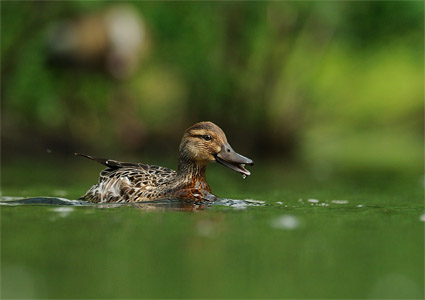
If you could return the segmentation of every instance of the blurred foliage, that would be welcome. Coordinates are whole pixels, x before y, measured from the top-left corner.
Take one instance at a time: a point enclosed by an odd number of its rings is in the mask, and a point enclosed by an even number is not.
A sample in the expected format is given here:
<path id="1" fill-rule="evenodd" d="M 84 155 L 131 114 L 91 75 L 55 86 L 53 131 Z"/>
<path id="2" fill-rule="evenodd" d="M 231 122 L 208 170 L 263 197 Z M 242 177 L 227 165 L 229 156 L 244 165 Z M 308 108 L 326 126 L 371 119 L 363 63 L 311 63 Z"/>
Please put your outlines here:
<path id="1" fill-rule="evenodd" d="M 397 2 L 221 2 L 128 2 L 138 12 L 146 25 L 148 49 L 133 76 L 123 80 L 114 79 L 102 69 L 53 67 L 47 64 L 46 37 L 52 24 L 68 18 L 93 14 L 115 4 L 97 1 L 32 2 L 3 2 L 1 13 L 2 137 L 4 150 L 9 153 L 15 152 L 40 151 L 47 148 L 58 152 L 91 151 L 107 156 L 119 151 L 131 154 L 141 150 L 166 153 L 175 152 L 183 130 L 193 123 L 202 120 L 212 120 L 224 129 L 234 147 L 242 153 L 253 153 L 291 159 L 297 158 L 320 164 L 345 163 L 353 165 L 418 166 L 423 159 L 423 107 L 424 89 L 423 32 L 424 2 Z"/>

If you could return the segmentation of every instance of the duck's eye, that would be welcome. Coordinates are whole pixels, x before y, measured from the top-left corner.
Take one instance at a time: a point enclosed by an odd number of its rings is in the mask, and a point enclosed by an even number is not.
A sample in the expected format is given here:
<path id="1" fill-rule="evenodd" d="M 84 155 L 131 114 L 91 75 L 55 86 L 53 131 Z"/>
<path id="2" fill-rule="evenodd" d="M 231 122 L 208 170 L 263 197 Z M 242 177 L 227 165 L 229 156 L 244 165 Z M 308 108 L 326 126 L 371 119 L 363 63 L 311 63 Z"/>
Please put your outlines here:
<path id="1" fill-rule="evenodd" d="M 211 135 L 207 134 L 206 134 L 202 136 L 203 139 L 207 141 L 213 140 L 212 139 Z"/>

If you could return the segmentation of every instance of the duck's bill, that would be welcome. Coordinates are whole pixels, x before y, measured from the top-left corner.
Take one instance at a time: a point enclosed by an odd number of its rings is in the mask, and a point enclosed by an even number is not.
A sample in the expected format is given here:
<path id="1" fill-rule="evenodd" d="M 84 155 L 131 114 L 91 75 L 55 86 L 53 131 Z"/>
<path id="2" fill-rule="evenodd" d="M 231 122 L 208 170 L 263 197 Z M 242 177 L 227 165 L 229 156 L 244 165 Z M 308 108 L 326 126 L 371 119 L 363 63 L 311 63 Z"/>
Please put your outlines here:
<path id="1" fill-rule="evenodd" d="M 245 175 L 248 176 L 252 174 L 245 168 L 245 165 L 252 165 L 254 164 L 252 160 L 241 155 L 237 153 L 233 150 L 229 144 L 223 146 L 221 151 L 215 157 L 217 162 L 235 171 Z"/>

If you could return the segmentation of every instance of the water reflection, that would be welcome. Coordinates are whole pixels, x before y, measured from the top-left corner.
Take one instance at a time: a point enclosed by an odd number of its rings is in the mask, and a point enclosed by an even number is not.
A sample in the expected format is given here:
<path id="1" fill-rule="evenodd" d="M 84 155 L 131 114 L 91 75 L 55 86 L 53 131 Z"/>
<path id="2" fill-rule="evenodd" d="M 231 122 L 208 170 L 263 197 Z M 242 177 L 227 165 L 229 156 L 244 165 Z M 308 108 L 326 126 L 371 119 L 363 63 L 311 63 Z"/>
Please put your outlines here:
<path id="1" fill-rule="evenodd" d="M 0 197 L 0 205 L 16 206 L 21 205 L 50 205 L 59 206 L 58 208 L 54 208 L 54 210 L 61 214 L 68 211 L 67 207 L 74 206 L 89 206 L 104 209 L 122 207 L 132 207 L 146 211 L 198 211 L 208 209 L 214 206 L 220 206 L 229 207 L 238 210 L 243 210 L 250 206 L 264 206 L 266 202 L 252 199 L 239 200 L 235 199 L 219 199 L 214 202 L 210 202 L 206 201 L 202 202 L 191 202 L 174 199 L 166 199 L 147 202 L 129 203 L 92 203 L 80 200 L 72 200 L 64 198 L 46 197 L 23 198 L 9 197 Z"/>
<path id="2" fill-rule="evenodd" d="M 166 200 L 162 201 L 143 202 L 135 203 L 129 203 L 121 204 L 123 203 L 116 204 L 112 203 L 100 204 L 95 204 L 96 207 L 103 208 L 113 208 L 125 206 L 128 206 L 145 211 L 194 211 L 203 210 L 209 207 L 211 205 L 207 203 L 201 203 L 187 202 L 176 200 Z"/>
<path id="3" fill-rule="evenodd" d="M 74 206 L 91 205 L 88 202 L 79 200 L 70 200 L 65 198 L 47 197 L 22 198 L 20 197 L 10 197 L 4 196 L 6 197 L 0 197 L 0 205 L 14 205 L 12 206 L 21 205 L 57 205 Z"/>

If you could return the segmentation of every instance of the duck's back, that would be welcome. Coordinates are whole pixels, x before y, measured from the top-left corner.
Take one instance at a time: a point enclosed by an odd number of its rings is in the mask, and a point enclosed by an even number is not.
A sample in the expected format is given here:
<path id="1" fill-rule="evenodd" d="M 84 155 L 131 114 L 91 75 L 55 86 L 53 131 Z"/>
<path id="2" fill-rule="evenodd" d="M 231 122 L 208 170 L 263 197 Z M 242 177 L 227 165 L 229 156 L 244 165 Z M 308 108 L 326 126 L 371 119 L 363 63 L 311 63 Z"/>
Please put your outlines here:
<path id="1" fill-rule="evenodd" d="M 119 202 L 131 202 L 148 201 L 164 197 L 166 194 L 168 184 L 176 178 L 176 171 L 164 167 L 142 164 L 120 163 L 115 166 L 110 167 L 104 170 L 100 174 L 100 178 L 98 183 L 90 188 L 87 192 L 81 199 L 96 203 Z"/>

